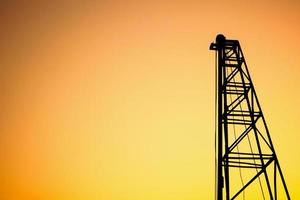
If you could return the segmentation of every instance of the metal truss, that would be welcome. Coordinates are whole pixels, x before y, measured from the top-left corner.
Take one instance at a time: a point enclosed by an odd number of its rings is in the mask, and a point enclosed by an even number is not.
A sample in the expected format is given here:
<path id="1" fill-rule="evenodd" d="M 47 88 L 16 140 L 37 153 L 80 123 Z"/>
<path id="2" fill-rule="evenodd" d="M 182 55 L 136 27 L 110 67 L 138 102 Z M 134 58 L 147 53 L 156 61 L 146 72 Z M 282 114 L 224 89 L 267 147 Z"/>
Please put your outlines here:
<path id="1" fill-rule="evenodd" d="M 258 193 L 262 193 L 261 198 L 257 193 L 257 199 L 268 199 L 275 200 L 282 198 L 290 200 L 290 198 L 286 183 L 275 152 L 268 128 L 251 79 L 243 53 L 238 40 L 228 40 L 222 35 L 218 35 L 216 39 L 216 43 L 211 43 L 210 50 L 216 51 L 217 89 L 217 120 L 218 128 L 216 152 L 217 152 L 216 181 L 216 200 L 232 200 L 240 198 L 246 194 L 248 188 L 255 184 L 259 185 Z M 225 186 L 225 194 L 223 199 L 223 189 Z M 236 179 L 232 178 L 239 176 L 241 180 Z M 248 176 L 243 180 L 242 175 Z M 279 190 L 283 191 L 279 196 Z"/>

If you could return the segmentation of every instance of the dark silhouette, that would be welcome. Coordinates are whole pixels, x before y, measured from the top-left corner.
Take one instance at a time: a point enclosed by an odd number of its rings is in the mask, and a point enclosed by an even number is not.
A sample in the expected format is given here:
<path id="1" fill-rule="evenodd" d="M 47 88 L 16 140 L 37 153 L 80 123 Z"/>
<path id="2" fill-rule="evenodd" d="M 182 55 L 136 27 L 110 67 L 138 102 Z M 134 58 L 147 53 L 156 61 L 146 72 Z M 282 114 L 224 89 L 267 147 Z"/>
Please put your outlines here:
<path id="1" fill-rule="evenodd" d="M 290 198 L 286 183 L 275 152 L 274 148 L 266 122 L 246 64 L 244 56 L 238 40 L 227 40 L 223 35 L 219 34 L 216 38 L 216 42 L 210 45 L 210 50 L 216 51 L 216 120 L 217 125 L 216 142 L 216 200 L 232 200 L 242 195 L 245 200 L 246 189 L 255 184 L 259 186 L 261 194 L 258 191 L 256 200 L 260 199 L 259 194 L 264 199 L 278 200 L 278 192 L 281 188 L 287 199 L 290 200 Z M 240 181 L 233 180 L 232 177 L 239 177 Z M 225 187 L 224 199 L 223 197 L 223 188 Z M 247 177 L 242 176 L 247 175 Z"/>

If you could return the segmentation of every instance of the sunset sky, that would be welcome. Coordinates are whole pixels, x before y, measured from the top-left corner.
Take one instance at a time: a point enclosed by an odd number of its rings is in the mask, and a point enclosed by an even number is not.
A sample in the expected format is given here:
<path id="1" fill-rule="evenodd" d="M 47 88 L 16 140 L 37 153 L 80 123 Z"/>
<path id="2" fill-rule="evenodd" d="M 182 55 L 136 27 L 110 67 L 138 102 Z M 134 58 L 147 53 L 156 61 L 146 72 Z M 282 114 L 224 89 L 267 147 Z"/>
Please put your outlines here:
<path id="1" fill-rule="evenodd" d="M 300 199 L 300 151 L 299 142 L 300 128 L 299 124 L 300 112 L 300 0 L 240 1 L 189 0 L 117 1 L 75 1 L 1 1 L 0 6 L 0 96 L 0 199 L 7 200 L 195 200 L 214 199 L 214 53 L 208 49 L 218 33 L 222 33 L 228 38 L 240 41 L 278 156 L 292 199 Z"/>

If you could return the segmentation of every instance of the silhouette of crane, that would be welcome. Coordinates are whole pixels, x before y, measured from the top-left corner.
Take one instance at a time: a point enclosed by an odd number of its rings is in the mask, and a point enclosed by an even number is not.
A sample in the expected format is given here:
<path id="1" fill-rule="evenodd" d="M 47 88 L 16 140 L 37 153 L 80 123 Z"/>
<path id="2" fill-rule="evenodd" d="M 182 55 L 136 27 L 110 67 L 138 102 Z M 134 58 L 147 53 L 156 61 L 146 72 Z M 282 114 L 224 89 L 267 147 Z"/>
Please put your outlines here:
<path id="1" fill-rule="evenodd" d="M 215 196 L 216 200 L 229 200 L 251 198 L 256 200 L 261 199 L 269 199 L 273 200 L 282 199 L 286 199 L 290 200 L 289 192 L 276 154 L 265 119 L 254 88 L 241 47 L 238 40 L 227 40 L 224 35 L 220 34 L 216 38 L 216 42 L 210 45 L 210 50 L 216 51 L 216 131 L 215 135 L 216 139 L 215 149 L 216 155 L 216 192 Z M 225 188 L 225 192 L 223 196 L 223 188 Z"/>

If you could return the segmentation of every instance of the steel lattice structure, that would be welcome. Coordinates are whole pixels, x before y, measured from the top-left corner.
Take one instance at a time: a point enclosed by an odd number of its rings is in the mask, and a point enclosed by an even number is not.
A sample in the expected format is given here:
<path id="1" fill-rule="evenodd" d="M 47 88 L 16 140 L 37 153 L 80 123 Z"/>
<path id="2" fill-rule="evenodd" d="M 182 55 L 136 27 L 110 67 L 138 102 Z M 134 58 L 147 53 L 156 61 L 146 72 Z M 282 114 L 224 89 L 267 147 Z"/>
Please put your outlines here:
<path id="1" fill-rule="evenodd" d="M 273 200 L 282 199 L 286 199 L 291 200 L 284 177 L 278 161 L 265 119 L 247 67 L 243 53 L 238 40 L 228 40 L 221 34 L 216 37 L 216 42 L 210 45 L 210 50 L 216 51 L 216 73 L 217 83 L 216 102 L 217 127 L 216 142 L 216 200 L 223 200 L 244 199 L 251 192 L 254 193 L 249 199 L 269 199 Z M 225 191 L 223 196 L 223 189 Z"/>

